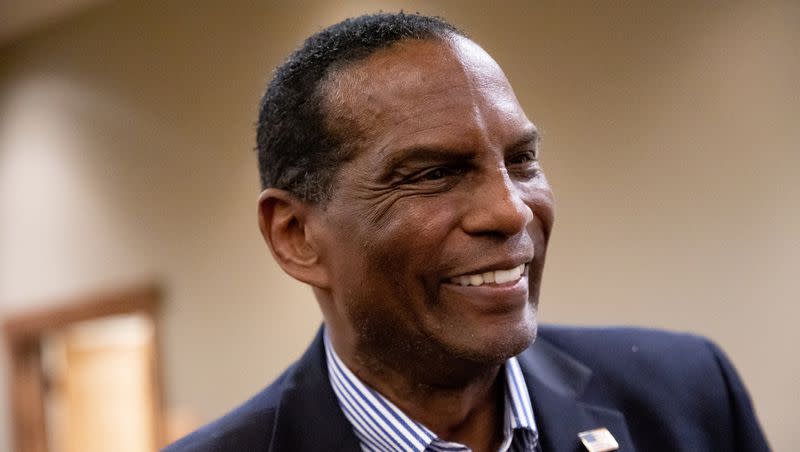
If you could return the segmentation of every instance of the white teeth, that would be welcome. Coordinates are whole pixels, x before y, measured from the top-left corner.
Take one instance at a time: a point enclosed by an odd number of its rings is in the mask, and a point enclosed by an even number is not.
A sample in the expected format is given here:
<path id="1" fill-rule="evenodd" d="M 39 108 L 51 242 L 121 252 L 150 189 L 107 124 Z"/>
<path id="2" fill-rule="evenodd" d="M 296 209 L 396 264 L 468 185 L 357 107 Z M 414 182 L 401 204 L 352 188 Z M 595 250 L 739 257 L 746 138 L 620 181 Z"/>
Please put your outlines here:
<path id="1" fill-rule="evenodd" d="M 521 277 L 525 267 L 525 263 L 510 269 L 485 272 L 480 274 L 464 275 L 452 278 L 451 282 L 464 286 L 479 286 L 485 283 L 492 283 L 501 284 L 517 280 Z"/>
<path id="2" fill-rule="evenodd" d="M 509 282 L 515 280 L 519 278 L 521 274 L 520 268 L 517 267 L 512 269 L 506 270 L 499 270 L 495 272 L 495 282 L 498 284 Z"/>

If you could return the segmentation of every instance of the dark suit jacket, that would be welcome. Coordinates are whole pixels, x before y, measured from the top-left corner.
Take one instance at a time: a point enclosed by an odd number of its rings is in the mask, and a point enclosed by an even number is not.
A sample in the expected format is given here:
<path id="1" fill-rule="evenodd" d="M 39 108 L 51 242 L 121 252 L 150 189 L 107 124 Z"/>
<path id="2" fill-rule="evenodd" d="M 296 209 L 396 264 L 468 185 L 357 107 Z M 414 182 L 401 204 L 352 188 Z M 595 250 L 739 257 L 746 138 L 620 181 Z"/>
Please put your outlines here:
<path id="1" fill-rule="evenodd" d="M 631 328 L 603 329 L 542 326 L 535 344 L 518 356 L 529 390 L 544 452 L 584 450 L 577 437 L 578 432 L 606 426 L 620 444 L 619 451 L 768 451 L 768 446 L 754 414 L 747 392 L 731 364 L 715 345 L 702 337 Z M 302 358 L 283 373 L 275 382 L 237 409 L 166 448 L 167 452 L 190 451 L 219 452 L 226 451 L 360 451 L 359 443 L 341 410 L 329 382 L 321 331 Z"/>

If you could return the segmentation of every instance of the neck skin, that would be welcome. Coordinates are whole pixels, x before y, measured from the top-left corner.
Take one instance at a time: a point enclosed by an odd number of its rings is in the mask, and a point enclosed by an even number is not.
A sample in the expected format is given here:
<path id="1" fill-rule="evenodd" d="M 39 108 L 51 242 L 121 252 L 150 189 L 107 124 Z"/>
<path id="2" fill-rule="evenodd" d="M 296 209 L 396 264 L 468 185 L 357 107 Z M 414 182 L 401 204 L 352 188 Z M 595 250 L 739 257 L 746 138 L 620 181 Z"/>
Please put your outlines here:
<path id="1" fill-rule="evenodd" d="M 436 371 L 432 367 L 416 365 L 397 367 L 391 365 L 374 354 L 359 352 L 357 347 L 348 346 L 346 339 L 337 333 L 338 328 L 328 323 L 328 333 L 337 355 L 358 378 L 392 402 L 408 416 L 426 426 L 440 438 L 466 445 L 476 452 L 497 451 L 503 439 L 504 411 L 504 384 L 499 377 L 501 365 L 477 365 L 473 363 L 456 362 L 450 363 L 453 359 L 434 361 L 412 357 L 408 360 L 399 358 L 393 353 L 380 355 L 391 356 L 394 363 L 425 362 L 437 362 Z"/>

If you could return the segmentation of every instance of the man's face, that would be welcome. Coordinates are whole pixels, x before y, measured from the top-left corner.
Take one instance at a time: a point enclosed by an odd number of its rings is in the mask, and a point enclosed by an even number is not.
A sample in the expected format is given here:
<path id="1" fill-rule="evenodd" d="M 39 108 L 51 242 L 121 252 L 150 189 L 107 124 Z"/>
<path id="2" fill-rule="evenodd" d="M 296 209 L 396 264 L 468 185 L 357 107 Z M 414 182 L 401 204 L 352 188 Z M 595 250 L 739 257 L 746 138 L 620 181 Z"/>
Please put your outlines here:
<path id="1" fill-rule="evenodd" d="M 403 41 L 333 75 L 327 87 L 329 126 L 355 142 L 355 157 L 341 167 L 331 200 L 317 210 L 324 225 L 322 262 L 331 274 L 331 306 L 323 306 L 329 326 L 340 343 L 361 359 L 376 359 L 393 366 L 423 365 L 431 360 L 457 359 L 463 362 L 499 363 L 523 350 L 535 338 L 538 295 L 547 242 L 553 219 L 553 195 L 537 160 L 537 131 L 524 113 L 502 71 L 487 53 L 466 38 L 447 40 Z"/>

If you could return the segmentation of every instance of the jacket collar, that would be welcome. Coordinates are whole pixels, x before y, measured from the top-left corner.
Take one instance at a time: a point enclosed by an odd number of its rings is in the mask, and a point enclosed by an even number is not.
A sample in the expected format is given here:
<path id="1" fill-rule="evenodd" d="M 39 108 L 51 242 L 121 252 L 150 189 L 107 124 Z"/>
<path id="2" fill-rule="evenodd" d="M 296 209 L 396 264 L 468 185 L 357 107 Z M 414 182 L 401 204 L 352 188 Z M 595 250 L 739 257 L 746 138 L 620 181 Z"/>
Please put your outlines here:
<path id="1" fill-rule="evenodd" d="M 293 451 L 322 452 L 351 451 L 360 451 L 360 444 L 348 420 L 344 417 L 329 381 L 323 341 L 323 329 L 320 328 L 313 342 L 298 362 L 284 384 L 283 392 L 275 418 L 272 439 L 268 450 L 272 452 Z"/>

